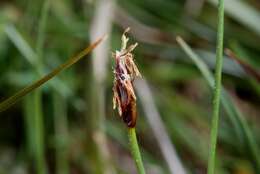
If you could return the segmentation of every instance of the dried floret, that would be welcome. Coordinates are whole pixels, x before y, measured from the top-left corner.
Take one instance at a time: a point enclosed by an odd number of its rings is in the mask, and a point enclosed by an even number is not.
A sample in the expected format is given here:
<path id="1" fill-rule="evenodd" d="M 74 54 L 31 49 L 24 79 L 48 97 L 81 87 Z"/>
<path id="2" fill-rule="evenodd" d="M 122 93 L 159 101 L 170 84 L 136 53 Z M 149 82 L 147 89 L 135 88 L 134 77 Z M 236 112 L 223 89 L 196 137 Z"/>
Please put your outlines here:
<path id="1" fill-rule="evenodd" d="M 135 127 L 136 123 L 136 98 L 133 86 L 133 82 L 136 77 L 141 77 L 141 75 L 133 59 L 133 55 L 132 52 L 138 44 L 136 43 L 132 45 L 130 45 L 127 49 L 127 43 L 129 39 L 130 38 L 127 38 L 125 34 L 129 31 L 129 27 L 128 29 L 126 29 L 122 36 L 122 42 L 121 49 L 120 51 L 116 51 L 113 55 L 115 59 L 114 79 L 113 94 L 114 92 L 113 101 L 113 107 L 114 109 L 118 108 L 118 112 L 120 116 L 127 125 L 129 127 Z"/>

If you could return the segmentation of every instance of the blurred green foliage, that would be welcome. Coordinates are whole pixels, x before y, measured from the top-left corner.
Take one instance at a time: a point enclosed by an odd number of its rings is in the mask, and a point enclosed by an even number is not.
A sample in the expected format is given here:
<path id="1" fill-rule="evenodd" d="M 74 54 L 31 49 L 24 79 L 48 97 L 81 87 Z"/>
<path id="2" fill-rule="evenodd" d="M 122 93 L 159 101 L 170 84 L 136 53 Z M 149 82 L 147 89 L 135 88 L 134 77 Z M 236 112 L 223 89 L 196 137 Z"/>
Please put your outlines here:
<path id="1" fill-rule="evenodd" d="M 114 2 L 116 7 L 110 12 L 115 14 L 112 30 L 109 34 L 110 42 L 109 53 L 120 48 L 120 38 L 123 31 L 127 26 L 131 27 L 130 42 L 138 41 L 139 45 L 135 51 L 135 61 L 143 75 L 148 81 L 153 93 L 157 108 L 180 158 L 187 171 L 195 174 L 206 173 L 207 166 L 212 94 L 207 82 L 195 65 L 181 49 L 175 40 L 176 35 L 181 35 L 206 64 L 210 71 L 214 72 L 216 29 L 217 13 L 215 0 L 119 0 Z M 41 101 L 42 129 L 37 126 L 35 104 L 31 94 L 8 110 L 1 113 L 0 132 L 0 173 L 39 173 L 40 168 L 47 173 L 91 173 L 93 166 L 91 166 L 96 157 L 90 142 L 89 125 L 96 115 L 90 110 L 94 102 L 90 92 L 93 84 L 92 64 L 89 56 L 84 60 L 63 72 L 41 88 Z M 48 10 L 44 13 L 44 6 L 45 0 L 12 0 L 0 2 L 0 97 L 2 101 L 24 87 L 43 76 L 81 50 L 89 43 L 90 29 L 92 25 L 97 2 L 92 0 L 60 0 L 50 1 Z M 225 0 L 226 7 L 224 47 L 232 49 L 239 57 L 259 73 L 260 65 L 260 49 L 259 45 L 260 37 L 260 2 L 256 0 Z M 223 80 L 223 85 L 226 89 L 226 94 L 230 96 L 227 102 L 232 102 L 240 110 L 242 118 L 258 149 L 260 142 L 260 109 L 260 83 L 249 74 L 236 62 L 224 55 Z M 217 174 L 257 174 L 256 160 L 252 154 L 252 148 L 248 144 L 241 126 L 236 127 L 230 118 L 228 112 L 221 106 L 220 127 L 217 155 Z M 111 160 L 110 164 L 117 173 L 135 173 L 135 168 L 128 149 L 127 132 L 117 113 L 112 110 L 112 68 L 113 62 L 112 57 L 106 71 L 107 77 L 104 83 L 105 95 L 105 132 Z M 144 114 L 143 109 L 138 102 L 138 110 L 139 116 L 137 126 L 138 139 L 142 149 L 144 162 L 148 173 L 170 173 L 166 163 Z M 36 142 L 43 142 L 37 146 L 43 150 L 38 155 L 41 166 L 36 168 Z"/>

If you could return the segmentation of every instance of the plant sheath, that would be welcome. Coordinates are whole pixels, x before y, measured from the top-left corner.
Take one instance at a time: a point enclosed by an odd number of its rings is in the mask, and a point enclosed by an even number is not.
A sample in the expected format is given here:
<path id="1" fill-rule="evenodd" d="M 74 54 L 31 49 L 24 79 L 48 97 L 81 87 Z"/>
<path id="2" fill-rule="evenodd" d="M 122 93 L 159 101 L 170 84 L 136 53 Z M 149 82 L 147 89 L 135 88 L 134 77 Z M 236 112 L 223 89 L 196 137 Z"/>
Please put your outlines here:
<path id="1" fill-rule="evenodd" d="M 207 173 L 210 174 L 214 174 L 215 167 L 216 151 L 216 147 L 218 131 L 219 113 L 220 104 L 221 88 L 222 71 L 223 57 L 223 47 L 224 27 L 224 0 L 219 0 L 218 9 L 218 26 L 217 41 L 216 56 L 215 77 L 214 95 L 213 98 L 213 111 L 211 127 L 210 139 L 210 143 L 209 156 Z"/>
<path id="2" fill-rule="evenodd" d="M 128 128 L 129 139 L 130 143 L 131 151 L 133 157 L 135 161 L 136 166 L 138 171 L 138 174 L 145 174 L 145 171 L 143 163 L 140 152 L 137 140 L 135 128 Z"/>

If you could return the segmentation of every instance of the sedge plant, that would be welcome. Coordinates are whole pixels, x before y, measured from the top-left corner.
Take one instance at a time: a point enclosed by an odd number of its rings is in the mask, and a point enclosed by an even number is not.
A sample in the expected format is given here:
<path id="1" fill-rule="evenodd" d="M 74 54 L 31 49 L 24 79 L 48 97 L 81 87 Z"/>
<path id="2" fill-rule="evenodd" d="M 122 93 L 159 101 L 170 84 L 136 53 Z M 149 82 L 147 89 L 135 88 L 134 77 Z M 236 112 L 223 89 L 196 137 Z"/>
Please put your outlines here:
<path id="1" fill-rule="evenodd" d="M 133 86 L 133 82 L 136 77 L 142 77 L 137 67 L 134 62 L 132 52 L 138 44 L 136 43 L 127 47 L 127 43 L 129 39 L 126 37 L 125 33 L 129 31 L 128 27 L 122 35 L 122 43 L 120 51 L 116 51 L 113 56 L 115 59 L 115 64 L 114 75 L 115 73 L 113 92 L 114 92 L 113 101 L 113 105 L 114 109 L 117 107 L 120 116 L 128 128 L 128 133 L 131 151 L 134 160 L 139 174 L 145 174 L 145 171 L 138 144 L 136 133 L 136 129 L 135 129 L 137 117 L 136 104 L 136 97 Z"/>

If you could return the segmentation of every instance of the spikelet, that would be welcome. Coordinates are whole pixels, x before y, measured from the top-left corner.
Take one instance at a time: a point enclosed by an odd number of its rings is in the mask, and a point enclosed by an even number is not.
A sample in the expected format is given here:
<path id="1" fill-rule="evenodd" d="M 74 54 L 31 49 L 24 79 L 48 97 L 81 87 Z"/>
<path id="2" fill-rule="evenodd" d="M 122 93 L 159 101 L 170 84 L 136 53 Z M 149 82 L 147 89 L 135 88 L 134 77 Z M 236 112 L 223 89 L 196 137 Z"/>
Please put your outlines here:
<path id="1" fill-rule="evenodd" d="M 136 123 L 137 114 L 136 109 L 136 97 L 133 86 L 133 82 L 136 77 L 141 77 L 141 75 L 133 59 L 133 55 L 132 52 L 136 47 L 138 44 L 136 43 L 127 47 L 127 43 L 129 39 L 129 38 L 126 37 L 126 33 L 130 30 L 129 29 L 128 27 L 123 34 L 121 39 L 122 43 L 120 51 L 116 50 L 115 54 L 113 54 L 114 59 L 115 57 L 114 79 L 113 94 L 114 92 L 113 101 L 113 108 L 116 109 L 117 107 L 120 116 L 127 125 L 129 127 L 135 127 Z"/>

